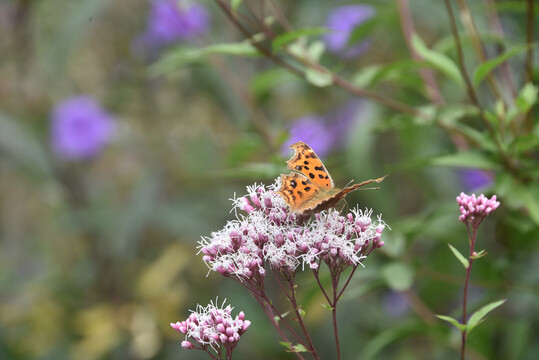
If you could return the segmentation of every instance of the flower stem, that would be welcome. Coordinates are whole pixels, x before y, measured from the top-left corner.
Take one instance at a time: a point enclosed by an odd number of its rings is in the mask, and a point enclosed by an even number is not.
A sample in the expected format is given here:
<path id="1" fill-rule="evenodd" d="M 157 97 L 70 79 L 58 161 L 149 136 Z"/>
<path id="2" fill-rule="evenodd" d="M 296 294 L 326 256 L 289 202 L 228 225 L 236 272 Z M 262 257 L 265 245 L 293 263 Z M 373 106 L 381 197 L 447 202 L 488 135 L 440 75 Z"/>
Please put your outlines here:
<path id="1" fill-rule="evenodd" d="M 333 301 L 331 305 L 332 307 L 332 316 L 335 340 L 337 356 L 337 360 L 341 360 L 341 355 L 339 338 L 338 334 L 337 315 L 337 305 L 339 297 L 337 293 L 338 288 L 338 277 L 337 279 L 338 274 L 336 274 L 332 276 L 333 297 Z"/>
<path id="2" fill-rule="evenodd" d="M 462 324 L 467 325 L 467 297 L 469 281 L 473 262 L 473 258 L 474 248 L 477 232 L 477 227 L 473 226 L 473 233 L 470 234 L 469 227 L 470 225 L 467 224 L 468 231 L 470 244 L 470 249 L 468 261 L 468 266 L 466 270 L 466 274 L 463 295 L 463 306 Z M 465 351 L 466 343 L 467 331 L 468 330 L 464 329 L 461 334 L 461 355 L 460 359 L 463 360 L 465 359 Z"/>

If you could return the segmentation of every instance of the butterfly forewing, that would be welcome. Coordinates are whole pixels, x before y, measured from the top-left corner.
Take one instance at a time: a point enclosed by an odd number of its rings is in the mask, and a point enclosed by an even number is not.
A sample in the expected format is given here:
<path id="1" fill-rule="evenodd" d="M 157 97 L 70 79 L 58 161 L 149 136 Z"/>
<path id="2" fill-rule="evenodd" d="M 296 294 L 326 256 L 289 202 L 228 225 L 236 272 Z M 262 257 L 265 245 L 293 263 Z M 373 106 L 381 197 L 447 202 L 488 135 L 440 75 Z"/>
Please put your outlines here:
<path id="1" fill-rule="evenodd" d="M 308 199 L 314 198 L 320 190 L 306 177 L 304 175 L 297 173 L 291 173 L 290 175 L 282 174 L 280 179 L 281 181 L 281 186 L 277 192 L 277 193 L 281 195 L 290 206 L 292 211 L 300 211 L 301 209 Z"/>
<path id="2" fill-rule="evenodd" d="M 287 161 L 287 167 L 292 170 L 300 172 L 319 188 L 329 189 L 335 187 L 332 179 L 324 165 L 320 159 L 312 149 L 306 144 L 300 141 L 295 143 L 290 146 L 295 152 L 291 159 Z"/>

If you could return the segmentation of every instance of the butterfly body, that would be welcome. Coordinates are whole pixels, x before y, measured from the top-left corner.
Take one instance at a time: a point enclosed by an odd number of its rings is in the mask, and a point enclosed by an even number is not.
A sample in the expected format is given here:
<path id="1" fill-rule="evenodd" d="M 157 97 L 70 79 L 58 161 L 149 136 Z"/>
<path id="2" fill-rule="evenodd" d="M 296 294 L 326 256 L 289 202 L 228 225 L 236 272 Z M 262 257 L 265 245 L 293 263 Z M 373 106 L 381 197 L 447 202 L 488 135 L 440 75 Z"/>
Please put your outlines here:
<path id="1" fill-rule="evenodd" d="M 289 206 L 292 212 L 298 213 L 304 215 L 310 215 L 336 206 L 348 193 L 372 182 L 381 182 L 385 177 L 372 180 L 368 180 L 358 184 L 354 184 L 343 189 L 335 187 L 332 179 L 322 162 L 313 150 L 306 144 L 302 142 L 296 142 L 290 146 L 295 152 L 291 159 L 287 163 L 287 168 L 294 171 L 287 175 L 281 173 L 281 186 L 277 192 L 281 195 Z"/>

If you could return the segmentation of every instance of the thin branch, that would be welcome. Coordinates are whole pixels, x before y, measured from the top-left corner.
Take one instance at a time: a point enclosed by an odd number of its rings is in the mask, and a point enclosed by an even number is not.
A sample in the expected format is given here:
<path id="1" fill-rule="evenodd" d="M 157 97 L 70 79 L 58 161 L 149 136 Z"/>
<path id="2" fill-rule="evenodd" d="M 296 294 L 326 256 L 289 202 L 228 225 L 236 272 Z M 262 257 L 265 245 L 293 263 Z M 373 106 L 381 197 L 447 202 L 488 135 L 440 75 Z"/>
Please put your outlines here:
<path id="1" fill-rule="evenodd" d="M 464 56 L 462 46 L 458 32 L 455 19 L 449 0 L 444 0 L 448 14 L 450 19 L 450 23 L 453 35 L 454 36 L 457 50 L 459 67 L 462 76 L 465 82 L 466 88 L 470 99 L 474 105 L 478 109 L 480 114 L 480 118 L 485 126 L 493 136 L 493 138 L 498 139 L 494 132 L 491 125 L 486 117 L 484 110 L 481 105 L 479 101 L 466 69 L 464 61 Z"/>
<path id="2" fill-rule="evenodd" d="M 481 40 L 474 22 L 472 14 L 467 4 L 466 0 L 457 0 L 458 5 L 460 9 L 460 14 L 461 20 L 463 24 L 470 36 L 471 43 L 477 54 L 480 62 L 483 63 L 487 61 L 487 57 L 481 41 Z M 495 97 L 499 100 L 505 100 L 502 95 L 497 83 L 492 73 L 487 75 L 487 80 L 493 92 Z"/>
<path id="3" fill-rule="evenodd" d="M 411 40 L 415 30 L 413 19 L 408 0 L 397 0 L 398 11 L 401 22 L 401 27 L 408 50 L 415 61 L 421 61 L 424 59 L 415 50 L 411 44 Z M 443 98 L 433 73 L 430 69 L 422 68 L 419 69 L 419 73 L 425 85 L 427 95 L 434 105 L 442 105 L 446 103 Z"/>
<path id="4" fill-rule="evenodd" d="M 496 10 L 496 6 L 493 0 L 483 0 L 487 3 L 485 5 L 487 9 L 488 19 L 490 23 L 491 30 L 500 38 L 504 38 L 504 33 L 502 25 L 500 19 Z M 503 86 L 508 87 L 514 100 L 517 96 L 517 93 L 512 74 L 507 61 L 506 61 L 501 64 L 500 68 L 500 72 L 503 79 L 504 79 Z M 498 50 L 501 54 L 502 47 L 498 44 Z"/>
<path id="5" fill-rule="evenodd" d="M 377 94 L 370 91 L 358 88 L 336 74 L 332 73 L 333 83 L 344 90 L 356 96 L 362 96 L 374 100 L 387 107 L 408 115 L 423 117 L 430 117 L 426 114 L 424 114 L 415 108 L 408 105 L 386 97 Z M 251 43 L 258 51 L 278 65 L 300 77 L 304 78 L 304 71 L 290 64 L 276 55 L 271 51 L 258 42 L 251 41 Z M 247 39 L 252 39 L 252 34 L 238 20 L 229 5 L 223 0 L 215 0 L 219 6 L 230 20 Z M 303 58 L 294 57 L 295 60 L 303 62 L 308 66 L 314 69 L 328 72 L 328 70 L 318 63 L 309 61 Z M 294 55 L 289 53 L 287 55 Z"/>

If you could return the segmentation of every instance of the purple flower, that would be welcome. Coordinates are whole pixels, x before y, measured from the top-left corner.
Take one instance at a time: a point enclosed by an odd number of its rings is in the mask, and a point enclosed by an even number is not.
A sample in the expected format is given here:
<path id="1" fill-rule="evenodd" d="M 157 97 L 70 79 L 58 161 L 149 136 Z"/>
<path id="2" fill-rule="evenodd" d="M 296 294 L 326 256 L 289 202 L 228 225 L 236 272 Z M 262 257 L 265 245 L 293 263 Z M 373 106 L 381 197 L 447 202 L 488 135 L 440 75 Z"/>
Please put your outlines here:
<path id="1" fill-rule="evenodd" d="M 383 306 L 389 316 L 394 317 L 399 317 L 405 314 L 409 308 L 409 304 L 407 298 L 403 294 L 394 291 L 390 291 L 384 296 L 383 301 Z"/>
<path id="2" fill-rule="evenodd" d="M 469 191 L 473 191 L 477 189 L 486 187 L 492 184 L 493 180 L 492 175 L 485 171 L 477 169 L 462 169 L 460 172 L 462 182 L 465 189 Z"/>
<path id="3" fill-rule="evenodd" d="M 51 119 L 52 123 L 51 138 L 51 145 L 55 153 L 61 157 L 67 159 L 76 160 L 90 158 L 99 153 L 105 145 L 109 143 L 115 131 L 115 127 L 113 119 L 91 96 L 81 95 L 66 99 L 56 105 L 52 113 Z"/>
<path id="4" fill-rule="evenodd" d="M 348 45 L 350 35 L 356 27 L 373 17 L 375 13 L 375 9 L 368 5 L 348 5 L 334 8 L 330 13 L 326 21 L 326 26 L 332 30 L 323 37 L 329 51 L 339 55 L 344 58 L 349 58 L 357 56 L 366 51 L 370 45 L 366 40 L 350 47 Z"/>
<path id="5" fill-rule="evenodd" d="M 289 138 L 283 145 L 281 151 L 284 156 L 289 153 L 289 146 L 298 141 L 302 141 L 309 144 L 315 151 L 319 157 L 324 157 L 333 149 L 343 143 L 343 139 L 353 124 L 357 114 L 361 108 L 362 102 L 354 101 L 346 104 L 335 111 L 325 116 L 309 115 L 293 120 L 289 131 Z"/>
<path id="6" fill-rule="evenodd" d="M 322 117 L 314 115 L 309 115 L 307 116 L 301 117 L 293 121 L 289 131 L 290 135 L 287 141 L 283 144 L 282 151 L 283 154 L 288 154 L 289 150 L 288 147 L 292 144 L 298 141 L 302 141 L 307 143 L 314 149 L 318 156 L 323 157 L 330 151 L 333 141 L 332 136 L 328 136 L 329 131 L 330 129 L 326 126 L 325 121 Z"/>
<path id="7" fill-rule="evenodd" d="M 456 198 L 460 209 L 461 215 L 459 216 L 459 220 L 467 224 L 471 224 L 475 227 L 479 226 L 480 222 L 487 216 L 499 207 L 500 203 L 495 194 L 490 200 L 482 194 L 477 198 L 475 194 L 469 195 L 462 193 Z"/>
<path id="8" fill-rule="evenodd" d="M 203 5 L 182 0 L 154 0 L 152 3 L 145 34 L 143 37 L 148 44 L 159 45 L 164 45 L 181 40 L 190 40 L 206 32 L 209 25 L 209 13 Z"/>

